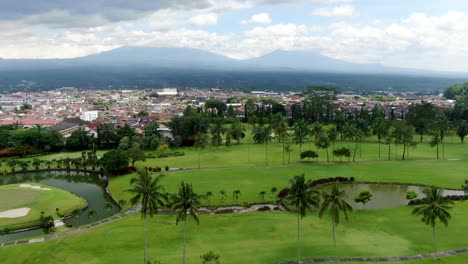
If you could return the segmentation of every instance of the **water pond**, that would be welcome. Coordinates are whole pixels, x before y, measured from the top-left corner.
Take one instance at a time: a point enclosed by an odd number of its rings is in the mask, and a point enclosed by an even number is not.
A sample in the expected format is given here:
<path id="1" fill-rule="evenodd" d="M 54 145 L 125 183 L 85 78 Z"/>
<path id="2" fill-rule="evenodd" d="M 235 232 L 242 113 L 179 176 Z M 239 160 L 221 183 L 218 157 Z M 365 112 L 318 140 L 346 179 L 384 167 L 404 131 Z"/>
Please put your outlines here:
<path id="1" fill-rule="evenodd" d="M 372 195 L 371 201 L 368 202 L 365 206 L 365 210 L 372 210 L 396 207 L 409 204 L 405 194 L 409 191 L 414 191 L 419 194 L 418 198 L 422 198 L 426 197 L 421 192 L 428 187 L 399 184 L 375 183 L 354 183 L 352 184 L 341 184 L 340 187 L 345 190 L 346 196 L 345 200 L 356 210 L 364 209 L 362 203 L 355 203 L 354 199 L 361 190 L 368 190 Z M 451 190 L 444 190 L 444 195 L 464 195 L 463 191 Z M 321 191 L 331 188 L 331 184 L 317 188 Z"/>
<path id="2" fill-rule="evenodd" d="M 70 219 L 73 224 L 84 225 L 106 218 L 119 212 L 120 208 L 111 198 L 106 191 L 107 182 L 99 178 L 98 174 L 86 172 L 46 171 L 48 172 L 29 172 L 4 175 L 0 176 L 0 185 L 14 184 L 19 183 L 39 183 L 63 189 L 80 196 L 86 200 L 88 204 L 88 208 L 82 212 L 79 217 Z M 26 231 L 8 234 L 0 237 L 0 243 L 3 242 L 15 240 L 42 235 L 48 231 L 41 229 L 35 229 Z M 97 213 L 93 216 L 88 218 L 88 213 L 92 210 Z M 112 208 L 105 207 L 106 203 L 112 205 Z"/>

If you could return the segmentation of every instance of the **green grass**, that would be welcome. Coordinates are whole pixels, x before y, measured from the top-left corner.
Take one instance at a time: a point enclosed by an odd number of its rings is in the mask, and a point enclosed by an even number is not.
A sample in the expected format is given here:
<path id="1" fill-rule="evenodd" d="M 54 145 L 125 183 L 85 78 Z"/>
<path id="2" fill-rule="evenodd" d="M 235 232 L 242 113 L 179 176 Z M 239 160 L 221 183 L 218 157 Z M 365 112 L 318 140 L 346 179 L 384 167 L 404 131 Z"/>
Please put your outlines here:
<path id="1" fill-rule="evenodd" d="M 291 155 L 291 165 L 283 166 L 281 144 L 275 143 L 269 145 L 269 167 L 265 167 L 265 145 L 243 144 L 236 146 L 215 148 L 209 147 L 201 153 L 201 170 L 187 170 L 165 173 L 162 183 L 168 192 L 175 192 L 180 181 L 192 182 L 197 193 L 213 192 L 214 196 L 210 201 L 204 201 L 204 205 L 224 205 L 262 202 L 258 192 L 266 190 L 265 202 L 274 201 L 274 195 L 270 193 L 271 187 L 284 188 L 292 176 L 304 173 L 308 179 L 315 179 L 340 176 L 355 177 L 357 181 L 399 182 L 428 184 L 448 188 L 458 188 L 468 176 L 466 170 L 468 163 L 468 145 L 456 144 L 445 144 L 445 160 L 434 160 L 436 151 L 425 143 L 410 151 L 409 161 L 401 161 L 401 146 L 399 146 L 398 161 L 395 161 L 395 145 L 391 146 L 391 161 L 386 160 L 387 146 L 382 145 L 382 157 L 378 159 L 378 144 L 369 142 L 362 145 L 362 153 L 357 155 L 357 163 L 338 162 L 326 164 L 325 151 L 320 149 L 318 163 L 299 163 L 299 146 L 293 145 L 294 151 Z M 201 263 L 199 256 L 211 250 L 221 255 L 222 263 L 275 263 L 296 258 L 296 229 L 295 214 L 288 212 L 256 213 L 240 215 L 202 215 L 200 226 L 189 221 L 188 228 L 187 263 Z M 12 263 L 132 263 L 143 261 L 143 223 L 139 215 L 129 217 L 66 237 L 41 243 L 0 248 L 0 258 Z M 338 250 L 341 257 L 374 257 L 430 253 L 432 249 L 431 230 L 412 215 L 409 206 L 389 209 L 372 211 L 353 211 L 349 222 L 342 222 L 337 231 Z M 183 233 L 181 226 L 175 226 L 175 216 L 159 215 L 149 219 L 149 258 L 160 260 L 164 263 L 181 263 Z M 331 223 L 327 217 L 320 221 L 314 213 L 302 220 L 302 254 L 304 258 L 333 257 L 334 253 L 331 234 Z M 439 251 L 468 247 L 468 243 L 465 238 L 468 234 L 468 202 L 457 203 L 451 212 L 452 220 L 447 228 L 438 225 Z M 154 159 L 136 163 L 138 167 L 149 166 L 155 167 L 198 168 L 198 151 L 184 147 L 185 156 Z M 123 190 L 130 188 L 129 181 L 133 174 L 110 178 L 109 187 L 116 200 L 127 199 L 131 196 Z M 468 263 L 468 255 L 442 258 L 440 262 L 433 260 L 415 260 L 401 263 Z M 239 189 L 242 194 L 236 201 L 232 196 L 233 189 Z M 309 149 L 315 150 L 313 143 L 309 142 L 302 147 L 303 151 Z M 227 199 L 222 199 L 218 192 L 223 189 L 228 193 Z M 338 143 L 335 147 L 353 145 L 346 143 Z"/>
<path id="2" fill-rule="evenodd" d="M 56 213 L 55 209 L 59 208 L 62 213 L 67 214 L 71 213 L 74 210 L 84 208 L 87 204 L 85 200 L 71 193 L 58 188 L 52 187 L 46 185 L 33 183 L 32 185 L 52 189 L 50 190 L 38 190 L 20 187 L 19 184 L 8 185 L 0 186 L 0 211 L 4 211 L 13 209 L 26 207 L 31 209 L 26 216 L 17 218 L 0 218 L 0 228 L 9 227 L 7 228 L 15 229 L 39 225 L 41 213 L 43 210 L 47 215 L 51 215 L 56 219 L 60 218 Z"/>
<path id="3" fill-rule="evenodd" d="M 199 227 L 191 220 L 188 225 L 187 263 L 200 263 L 200 255 L 211 250 L 221 255 L 222 263 L 275 263 L 296 258 L 296 214 L 287 212 L 255 213 L 239 215 L 228 214 L 224 215 L 201 215 Z M 143 222 L 138 214 L 78 234 L 42 243 L 0 248 L 0 257 L 10 263 L 135 263 L 142 261 L 143 255 Z M 357 211 L 352 213 L 349 222 L 342 221 L 337 230 L 338 253 L 340 257 L 376 257 L 428 253 L 432 251 L 431 229 L 412 215 L 409 206 L 390 209 L 374 211 Z M 175 216 L 156 216 L 149 219 L 148 253 L 149 259 L 157 259 L 165 263 L 181 263 L 183 233 L 182 226 L 175 226 Z M 313 213 L 302 220 L 302 254 L 304 258 L 333 257 L 334 251 L 331 233 L 331 223 L 327 217 L 321 220 Z M 446 250 L 467 247 L 468 223 L 462 220 L 468 218 L 468 202 L 457 203 L 452 211 L 452 220 L 448 227 L 437 225 L 439 250 Z M 466 255 L 448 258 L 443 258 L 444 263 L 464 263 L 459 261 L 468 259 Z M 409 263 L 434 263 L 431 259 Z"/>
<path id="4" fill-rule="evenodd" d="M 162 181 L 167 192 L 175 192 L 179 183 L 183 181 L 192 183 L 196 192 L 203 194 L 211 190 L 214 195 L 211 201 L 204 201 L 205 204 L 211 204 L 219 205 L 253 203 L 263 202 L 258 194 L 261 191 L 266 191 L 265 201 L 275 201 L 275 195 L 270 193 L 271 187 L 276 187 L 280 190 L 288 185 L 288 180 L 294 176 L 305 173 L 307 179 L 316 179 L 340 176 L 353 177 L 358 181 L 417 183 L 431 185 L 447 188 L 460 188 L 467 175 L 468 160 L 440 161 L 423 160 L 419 161 L 395 161 L 367 162 L 339 164 L 298 164 L 289 166 L 271 167 L 234 168 L 216 169 L 190 170 L 166 173 Z M 117 200 L 128 199 L 131 195 L 123 191 L 130 188 L 129 180 L 133 175 L 118 176 L 111 179 L 109 185 L 111 192 Z M 241 195 L 237 201 L 232 196 L 232 192 L 235 188 L 241 190 Z M 228 194 L 227 199 L 223 199 L 219 193 L 223 188 Z"/>

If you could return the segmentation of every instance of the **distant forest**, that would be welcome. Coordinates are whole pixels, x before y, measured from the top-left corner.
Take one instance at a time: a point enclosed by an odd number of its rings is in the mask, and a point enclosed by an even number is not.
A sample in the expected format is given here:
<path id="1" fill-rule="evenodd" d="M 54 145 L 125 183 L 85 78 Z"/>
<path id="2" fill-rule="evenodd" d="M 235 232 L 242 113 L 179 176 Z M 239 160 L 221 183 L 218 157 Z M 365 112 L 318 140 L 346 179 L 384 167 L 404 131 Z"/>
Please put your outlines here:
<path id="1" fill-rule="evenodd" d="M 443 92 L 446 88 L 456 83 L 468 82 L 468 78 L 456 78 L 402 75 L 378 74 L 352 74 L 285 71 L 236 71 L 180 69 L 132 68 L 117 67 L 113 68 L 88 68 L 58 69 L 36 70 L 0 71 L 0 91 L 6 92 L 22 90 L 33 91 L 50 90 L 66 86 L 71 86 L 83 89 L 125 89 L 175 87 L 180 88 L 193 87 L 208 88 L 217 87 L 227 89 L 258 90 L 287 91 L 302 91 L 309 85 L 324 86 L 335 86 L 341 91 L 349 91 L 363 93 L 379 91 L 386 91 L 403 92 L 412 91 L 418 94 L 435 94 Z"/>

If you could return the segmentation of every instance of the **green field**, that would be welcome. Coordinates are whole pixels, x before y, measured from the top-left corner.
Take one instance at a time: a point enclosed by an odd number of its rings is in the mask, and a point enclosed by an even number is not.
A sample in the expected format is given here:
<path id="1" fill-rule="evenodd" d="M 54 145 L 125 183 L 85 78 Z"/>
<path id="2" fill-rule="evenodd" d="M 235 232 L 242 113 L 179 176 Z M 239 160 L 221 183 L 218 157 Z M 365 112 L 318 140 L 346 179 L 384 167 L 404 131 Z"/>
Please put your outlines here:
<path id="1" fill-rule="evenodd" d="M 305 173 L 307 179 L 316 179 L 340 176 L 353 177 L 358 181 L 417 183 L 458 189 L 468 176 L 468 145 L 445 144 L 445 160 L 435 160 L 435 149 L 421 143 L 414 149 L 410 149 L 409 160 L 401 161 L 400 147 L 395 161 L 395 146 L 391 145 L 391 161 L 387 161 L 387 146 L 382 144 L 380 160 L 378 156 L 378 144 L 369 142 L 362 145 L 361 155 L 357 153 L 357 162 L 338 161 L 330 156 L 330 164 L 326 163 L 325 150 L 319 150 L 320 159 L 302 164 L 298 157 L 298 146 L 294 145 L 290 164 L 283 165 L 281 144 L 275 143 L 269 145 L 269 166 L 265 168 L 265 145 L 249 144 L 218 148 L 210 147 L 200 152 L 187 148 L 183 149 L 185 156 L 150 159 L 137 163 L 137 167 L 152 166 L 179 168 L 184 170 L 166 172 L 162 182 L 167 192 L 175 192 L 180 181 L 191 182 L 196 192 L 200 194 L 210 191 L 214 194 L 210 201 L 203 200 L 203 205 L 216 205 L 245 204 L 275 201 L 275 195 L 269 192 L 272 187 L 285 188 L 292 176 Z M 296 220 L 294 212 L 271 212 L 263 213 L 212 215 L 201 215 L 199 226 L 190 221 L 188 225 L 187 263 L 201 263 L 199 256 L 211 250 L 220 254 L 222 263 L 275 263 L 296 259 Z M 47 242 L 28 245 L 19 245 L 0 248 L 0 258 L 9 263 L 131 263 L 141 262 L 143 258 L 143 222 L 138 214 L 81 232 L 80 233 Z M 349 222 L 342 221 L 337 231 L 338 252 L 340 257 L 376 257 L 430 253 L 432 249 L 431 229 L 411 214 L 411 207 L 402 207 L 371 211 L 358 210 L 352 213 Z M 181 263 L 183 240 L 182 226 L 175 226 L 175 215 L 158 215 L 149 220 L 148 257 L 164 264 Z M 333 257 L 334 253 L 331 231 L 331 221 L 325 217 L 320 221 L 314 211 L 302 220 L 302 256 L 306 258 Z M 468 202 L 458 202 L 451 211 L 452 217 L 448 227 L 438 225 L 438 249 L 442 251 L 467 247 L 468 225 Z M 135 175 L 124 175 L 110 178 L 109 189 L 116 200 L 127 199 L 131 196 L 123 190 L 130 188 L 129 179 Z M 468 263 L 468 254 L 435 259 L 400 262 L 406 264 L 447 263 Z M 241 190 L 241 195 L 237 201 L 231 196 L 234 189 Z M 309 149 L 315 150 L 314 144 L 310 142 L 302 147 L 303 151 Z M 229 194 L 224 200 L 219 193 L 223 189 Z M 261 191 L 267 191 L 264 201 L 257 194 Z M 344 142 L 336 146 L 353 146 L 353 144 Z M 199 153 L 202 169 L 198 170 L 198 161 Z M 439 153 L 442 159 L 442 146 Z"/>
<path id="2" fill-rule="evenodd" d="M 296 259 L 296 219 L 294 213 L 284 212 L 274 213 L 254 213 L 239 215 L 228 214 L 224 215 L 201 215 L 199 227 L 191 220 L 188 225 L 187 263 L 202 263 L 198 256 L 211 250 L 220 254 L 222 263 L 277 263 L 281 261 Z M 138 214 L 124 219 L 88 230 L 82 233 L 42 243 L 0 248 L 0 256 L 10 263 L 141 263 L 143 252 L 143 222 Z M 356 211 L 352 213 L 349 222 L 343 221 L 337 230 L 338 256 L 373 257 L 404 255 L 414 255 L 432 251 L 431 229 L 420 222 L 418 218 L 411 215 L 411 207 L 401 207 L 392 209 L 373 211 Z M 148 255 L 150 259 L 156 259 L 166 264 L 181 262 L 183 234 L 182 226 L 175 226 L 175 216 L 156 216 L 149 220 Z M 302 253 L 304 258 L 329 257 L 334 255 L 330 221 L 326 218 L 320 220 L 314 212 L 302 220 Z M 439 250 L 446 250 L 467 247 L 468 225 L 462 220 L 468 218 L 468 202 L 457 203 L 451 213 L 453 218 L 447 228 L 440 226 L 438 230 Z M 457 260 L 468 260 L 468 256 L 456 256 Z M 431 259 L 413 263 L 432 263 Z M 466 262 L 448 261 L 445 263 L 464 263 Z"/>
<path id="3" fill-rule="evenodd" d="M 18 184 L 0 186 L 0 212 L 3 211 L 19 208 L 29 208 L 31 209 L 26 216 L 15 218 L 0 218 L 0 229 L 6 227 L 11 229 L 15 229 L 39 225 L 41 213 L 43 210 L 47 215 L 51 215 L 56 219 L 60 218 L 56 213 L 55 209 L 58 207 L 63 214 L 70 214 L 73 210 L 85 208 L 87 204 L 85 200 L 71 193 L 58 188 L 52 187 L 46 185 L 34 183 L 33 186 L 38 186 L 51 190 L 40 190 L 22 187 Z"/>

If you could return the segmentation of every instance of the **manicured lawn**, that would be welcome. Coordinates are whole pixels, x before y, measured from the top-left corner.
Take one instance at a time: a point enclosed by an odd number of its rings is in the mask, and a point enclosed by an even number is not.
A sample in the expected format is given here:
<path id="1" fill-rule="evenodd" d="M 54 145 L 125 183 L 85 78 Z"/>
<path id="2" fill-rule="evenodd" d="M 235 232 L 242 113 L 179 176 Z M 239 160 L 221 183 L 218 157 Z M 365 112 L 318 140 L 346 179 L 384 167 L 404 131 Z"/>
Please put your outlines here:
<path id="1" fill-rule="evenodd" d="M 20 185 L 16 184 L 0 186 L 0 212 L 13 209 L 22 208 L 29 208 L 31 209 L 26 216 L 15 218 L 0 218 L 0 228 L 7 227 L 13 229 L 32 226 L 40 224 L 40 220 L 41 212 L 44 211 L 47 215 L 51 215 L 57 220 L 59 217 L 54 209 L 59 208 L 62 213 L 67 214 L 71 213 L 74 209 L 80 209 L 86 207 L 86 200 L 71 193 L 61 189 L 41 184 L 33 183 L 31 185 L 49 189 L 51 190 L 42 190 L 20 187 Z"/>
<path id="2" fill-rule="evenodd" d="M 353 177 L 358 181 L 417 183 L 438 186 L 448 188 L 460 188 L 464 180 L 468 178 L 467 170 L 468 166 L 468 160 L 446 160 L 442 161 L 426 160 L 419 161 L 396 161 L 366 162 L 339 164 L 298 164 L 289 166 L 271 167 L 234 168 L 195 170 L 190 170 L 165 173 L 162 183 L 167 192 L 175 192 L 179 183 L 183 181 L 192 183 L 196 192 L 203 194 L 210 191 L 215 195 L 210 200 L 203 203 L 219 205 L 263 202 L 258 194 L 262 191 L 266 191 L 265 201 L 275 201 L 275 195 L 270 193 L 271 187 L 276 187 L 280 190 L 288 185 L 288 180 L 294 176 L 303 173 L 310 179 L 316 179 L 340 176 Z M 129 180 L 133 175 L 118 176 L 111 179 L 109 185 L 111 192 L 117 200 L 127 199 L 131 196 L 122 190 L 130 188 Z M 232 192 L 235 188 L 241 191 L 241 195 L 237 201 L 232 196 Z M 227 193 L 227 197 L 223 200 L 219 191 L 224 189 Z"/>
<path id="3" fill-rule="evenodd" d="M 214 205 L 243 204 L 275 201 L 275 195 L 270 193 L 271 187 L 284 188 L 293 176 L 304 173 L 308 179 L 316 179 L 340 176 L 353 177 L 358 181 L 397 182 L 435 185 L 446 188 L 459 188 L 468 175 L 468 144 L 445 144 L 445 160 L 435 160 L 435 150 L 426 143 L 418 145 L 415 149 L 410 149 L 409 160 L 400 162 L 402 145 L 398 147 L 398 161 L 395 161 L 395 146 L 391 145 L 391 161 L 387 161 L 387 145 L 382 145 L 380 159 L 378 155 L 378 143 L 363 143 L 361 153 L 357 153 L 355 163 L 339 162 L 330 155 L 330 161 L 336 161 L 327 165 L 325 150 L 319 150 L 319 159 L 310 163 L 299 163 L 299 147 L 294 145 L 290 165 L 283 165 L 281 144 L 275 143 L 269 145 L 269 166 L 265 167 L 265 145 L 249 144 L 227 147 L 209 147 L 201 152 L 201 170 L 188 168 L 198 168 L 198 151 L 188 148 L 183 149 L 185 156 L 154 159 L 136 163 L 138 168 L 143 166 L 181 168 L 186 170 L 174 172 L 166 172 L 162 182 L 167 192 L 175 192 L 181 181 L 192 183 L 196 192 L 202 195 L 210 190 L 214 195 L 210 201 L 203 201 L 204 205 Z M 292 212 L 213 215 L 201 215 L 199 227 L 191 220 L 188 227 L 187 263 L 201 263 L 200 255 L 211 250 L 220 254 L 222 263 L 275 263 L 296 259 L 296 215 Z M 0 248 L 0 259 L 8 261 L 1 263 L 140 263 L 143 257 L 143 222 L 138 214 L 56 240 L 28 245 L 19 245 Z M 353 211 L 349 222 L 342 221 L 337 231 L 338 252 L 340 257 L 373 257 L 422 254 L 432 252 L 431 229 L 423 224 L 417 217 L 412 216 L 410 206 L 372 211 Z M 149 220 L 148 256 L 165 264 L 180 263 L 182 256 L 183 227 L 175 225 L 175 215 L 158 215 Z M 331 223 L 327 217 L 321 220 L 313 213 L 302 220 L 302 254 L 303 258 L 334 257 L 334 252 L 331 231 Z M 468 247 L 468 224 L 468 202 L 460 202 L 451 210 L 452 218 L 447 228 L 438 224 L 439 251 Z M 110 178 L 109 189 L 116 200 L 129 198 L 130 194 L 124 191 L 130 187 L 129 180 L 136 174 Z M 443 258 L 440 263 L 468 263 L 468 255 Z M 419 260 L 402 263 L 415 264 L 437 263 L 433 260 Z M 232 197 L 232 190 L 241 190 L 241 195 L 237 201 Z M 312 142 L 307 142 L 301 150 L 316 149 Z M 337 143 L 335 147 L 347 146 L 354 147 L 353 143 Z M 224 200 L 219 193 L 221 189 L 228 193 Z M 261 191 L 267 192 L 263 202 L 259 195 Z"/>
<path id="4" fill-rule="evenodd" d="M 277 263 L 287 260 L 294 260 L 296 256 L 296 215 L 291 212 L 276 212 L 274 213 L 255 213 L 239 215 L 228 214 L 224 215 L 201 215 L 199 227 L 191 220 L 188 225 L 187 263 L 201 263 L 199 256 L 211 250 L 221 255 L 222 263 Z M 129 217 L 88 230 L 82 233 L 42 243 L 0 248 L 0 257 L 10 263 L 137 263 L 142 261 L 143 253 L 143 222 L 139 215 Z M 423 224 L 418 218 L 411 215 L 411 207 L 400 207 L 391 209 L 372 211 L 357 211 L 352 213 L 349 222 L 342 221 L 337 230 L 338 255 L 342 257 L 373 257 L 403 255 L 413 255 L 432 251 L 431 229 Z M 183 234 L 181 226 L 175 226 L 175 216 L 155 216 L 149 220 L 148 255 L 150 259 L 156 259 L 164 263 L 181 263 Z M 331 231 L 331 223 L 327 217 L 321 220 L 313 213 L 302 220 L 302 254 L 304 258 L 333 257 L 334 253 Z M 452 220 L 447 228 L 439 224 L 437 230 L 440 251 L 445 250 L 467 247 L 468 224 L 465 220 L 468 216 L 468 202 L 457 203 L 452 211 Z M 442 263 L 461 263 L 468 258 L 464 256 L 444 258 Z M 433 263 L 432 259 L 406 263 Z"/>

